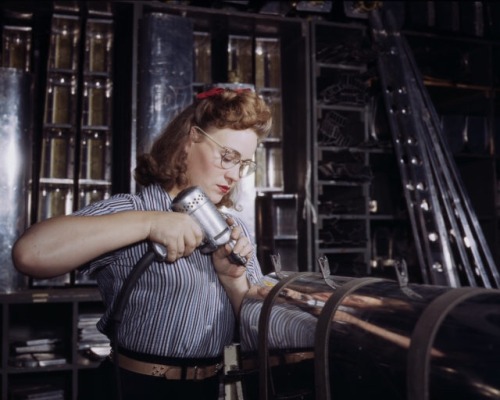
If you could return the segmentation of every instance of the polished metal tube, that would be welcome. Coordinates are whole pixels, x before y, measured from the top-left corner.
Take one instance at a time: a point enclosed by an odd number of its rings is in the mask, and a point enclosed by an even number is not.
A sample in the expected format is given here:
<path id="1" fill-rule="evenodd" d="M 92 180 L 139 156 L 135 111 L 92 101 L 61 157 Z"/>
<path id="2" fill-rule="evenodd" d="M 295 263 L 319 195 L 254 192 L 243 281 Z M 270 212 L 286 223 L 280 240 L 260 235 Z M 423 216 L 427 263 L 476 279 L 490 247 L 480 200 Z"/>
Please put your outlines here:
<path id="1" fill-rule="evenodd" d="M 14 242 L 24 231 L 28 223 L 29 180 L 31 176 L 32 143 L 31 136 L 31 75 L 23 71 L 11 68 L 0 68 L 0 147 L 3 152 L 0 162 L 0 235 L 2 243 L 0 250 L 0 291 L 5 293 L 12 292 L 24 285 L 24 279 L 15 269 L 12 262 L 11 253 Z"/>
<path id="2" fill-rule="evenodd" d="M 500 391 L 500 290 L 468 287 L 462 288 L 412 284 L 405 286 L 396 281 L 376 278 L 363 278 L 331 277 L 331 282 L 327 282 L 318 274 L 302 274 L 276 292 L 273 288 L 295 273 L 283 272 L 280 277 L 275 274 L 266 276 L 267 285 L 252 289 L 244 300 L 241 311 L 241 348 L 245 354 L 257 354 L 259 359 L 270 358 L 274 354 L 286 354 L 308 351 L 314 355 L 314 378 L 303 382 L 301 390 L 309 389 L 310 395 L 317 399 L 352 399 L 371 398 L 425 400 L 448 398 L 468 400 L 499 398 Z M 276 382 L 265 382 L 270 385 L 276 390 Z"/>

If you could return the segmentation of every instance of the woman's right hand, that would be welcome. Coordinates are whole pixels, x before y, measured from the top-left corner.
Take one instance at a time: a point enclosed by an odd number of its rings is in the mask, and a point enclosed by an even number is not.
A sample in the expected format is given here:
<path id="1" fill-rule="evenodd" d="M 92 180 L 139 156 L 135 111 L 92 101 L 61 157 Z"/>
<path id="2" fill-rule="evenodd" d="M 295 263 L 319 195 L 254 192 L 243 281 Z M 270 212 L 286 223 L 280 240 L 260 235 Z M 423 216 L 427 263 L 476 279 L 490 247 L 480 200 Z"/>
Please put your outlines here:
<path id="1" fill-rule="evenodd" d="M 157 216 L 153 216 L 151 222 L 150 231 L 148 239 L 154 243 L 160 244 L 166 248 L 167 252 L 167 256 L 166 261 L 173 262 L 182 257 L 189 256 L 201 243 L 203 239 L 203 231 L 193 218 L 186 214 L 174 212 L 159 212 Z"/>

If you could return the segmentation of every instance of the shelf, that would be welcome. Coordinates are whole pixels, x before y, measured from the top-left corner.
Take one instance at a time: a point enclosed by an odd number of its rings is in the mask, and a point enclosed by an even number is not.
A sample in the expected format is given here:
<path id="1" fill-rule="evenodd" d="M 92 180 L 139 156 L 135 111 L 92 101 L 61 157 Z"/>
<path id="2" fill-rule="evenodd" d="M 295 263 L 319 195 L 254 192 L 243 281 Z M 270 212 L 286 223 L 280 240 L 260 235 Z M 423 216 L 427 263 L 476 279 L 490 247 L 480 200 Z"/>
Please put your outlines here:
<path id="1" fill-rule="evenodd" d="M 320 62 L 316 63 L 316 68 L 319 69 L 325 68 L 326 69 L 330 69 L 350 71 L 357 72 L 362 72 L 366 70 L 366 66 L 360 65 L 345 64 L 339 63 L 337 64 L 333 63 L 329 63 Z M 319 71 L 316 71 L 317 75 L 319 74 Z"/>
<path id="2" fill-rule="evenodd" d="M 429 78 L 424 78 L 424 85 L 428 86 L 448 88 L 457 89 L 461 89 L 477 91 L 481 91 L 491 93 L 500 91 L 500 88 L 492 88 L 491 86 L 470 84 L 450 81 L 440 80 Z"/>
<path id="3" fill-rule="evenodd" d="M 28 289 L 12 293 L 0 293 L 0 303 L 5 304 L 16 304 L 39 303 L 53 303 L 62 302 L 66 303 L 86 301 L 101 301 L 101 295 L 96 287 L 90 287 L 88 288 L 76 288 L 54 289 Z"/>
<path id="4" fill-rule="evenodd" d="M 66 399 L 76 399 L 76 395 L 71 390 L 72 382 L 77 382 L 78 375 L 80 370 L 95 370 L 99 363 L 94 361 L 85 361 L 78 353 L 77 321 L 80 310 L 79 305 L 93 305 L 93 308 L 103 310 L 102 300 L 97 287 L 79 288 L 27 289 L 16 292 L 0 294 L 0 302 L 3 318 L 3 323 L 1 327 L 1 335 L 3 341 L 0 372 L 3 382 L 8 384 L 1 389 L 0 398 L 5 399 L 10 398 L 7 394 L 17 387 L 27 387 L 43 380 L 44 384 L 51 382 L 64 391 Z M 9 363 L 10 354 L 13 354 L 13 345 L 26 340 L 39 339 L 43 336 L 51 339 L 56 338 L 60 339 L 60 346 L 52 350 L 66 360 L 65 364 L 29 367 L 14 366 Z"/>
<path id="5" fill-rule="evenodd" d="M 365 106 L 354 106 L 338 104 L 332 105 L 334 104 L 329 104 L 318 102 L 319 103 L 315 106 L 319 109 L 329 110 L 348 111 L 353 111 L 362 112 L 366 111 L 366 110 Z"/>
<path id="6" fill-rule="evenodd" d="M 275 234 L 272 238 L 276 241 L 297 241 L 298 239 L 298 235 L 283 235 Z"/>
<path id="7" fill-rule="evenodd" d="M 320 222 L 323 220 L 333 219 L 344 220 L 360 220 L 365 221 L 367 218 L 367 214 L 350 214 L 352 215 L 346 214 L 322 214 L 318 215 L 318 221 Z"/>
<path id="8" fill-rule="evenodd" d="M 107 180 L 84 179 L 78 179 L 78 181 L 79 185 L 94 186 L 106 187 L 110 187 L 112 186 L 112 182 Z"/>
<path id="9" fill-rule="evenodd" d="M 390 156 L 394 156 L 394 152 L 392 147 L 376 147 L 375 148 L 376 144 L 371 145 L 370 143 L 365 146 L 353 147 L 347 146 L 343 147 L 335 146 L 320 146 L 322 145 L 317 146 L 318 151 L 323 152 L 335 152 L 333 153 L 343 152 L 347 151 L 353 153 L 359 153 L 366 154 L 364 153 L 382 154 L 386 154 Z"/>
<path id="10" fill-rule="evenodd" d="M 354 182 L 350 181 L 332 180 L 319 180 L 317 185 L 328 186 L 362 186 L 370 184 L 367 182 Z"/>
<path id="11" fill-rule="evenodd" d="M 319 253 L 326 254 L 363 254 L 363 256 L 366 252 L 366 248 L 364 247 L 346 247 L 338 246 L 340 247 L 332 248 L 326 248 L 320 247 L 319 249 Z"/>

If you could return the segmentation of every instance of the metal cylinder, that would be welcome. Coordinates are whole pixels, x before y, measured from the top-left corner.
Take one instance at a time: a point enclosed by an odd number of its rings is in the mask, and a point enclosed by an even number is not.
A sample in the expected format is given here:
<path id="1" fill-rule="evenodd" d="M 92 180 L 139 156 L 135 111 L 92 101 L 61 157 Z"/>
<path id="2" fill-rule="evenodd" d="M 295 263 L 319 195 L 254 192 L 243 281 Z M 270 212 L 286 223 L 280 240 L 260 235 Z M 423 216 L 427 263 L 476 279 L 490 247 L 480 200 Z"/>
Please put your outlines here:
<path id="1" fill-rule="evenodd" d="M 187 18 L 155 12 L 144 14 L 141 20 L 140 39 L 140 55 L 138 95 L 137 154 L 150 151 L 151 146 L 162 130 L 174 117 L 192 102 L 193 98 L 192 82 L 193 78 L 193 33 L 192 22 Z"/>
<path id="2" fill-rule="evenodd" d="M 252 289 L 243 302 L 241 313 L 241 346 L 244 358 L 254 353 L 259 360 L 259 399 L 267 399 L 279 392 L 289 392 L 288 384 L 293 383 L 302 394 L 302 398 L 328 399 L 352 399 L 371 398 L 425 400 L 448 398 L 468 400 L 498 398 L 500 392 L 500 290 L 468 287 L 462 288 L 411 284 L 403 287 L 396 281 L 374 278 L 350 278 L 333 276 L 327 283 L 320 274 L 284 272 L 265 276 L 270 285 Z M 277 354 L 292 359 L 289 355 L 309 353 L 311 357 L 295 358 L 306 365 L 297 379 L 302 379 L 300 386 L 292 379 L 276 381 L 284 372 L 277 375 L 273 370 L 271 361 Z M 280 369 L 297 371 L 297 364 L 283 362 Z M 311 369 L 315 372 L 308 375 L 303 372 Z"/>
<path id="3" fill-rule="evenodd" d="M 31 131 L 31 75 L 23 71 L 11 68 L 0 68 L 0 147 L 3 153 L 0 159 L 0 234 L 2 245 L 0 249 L 0 291 L 5 293 L 12 292 L 25 285 L 25 280 L 15 269 L 12 262 L 11 253 L 14 242 L 24 231 L 28 223 L 28 205 L 29 179 L 31 175 L 32 144 Z"/>

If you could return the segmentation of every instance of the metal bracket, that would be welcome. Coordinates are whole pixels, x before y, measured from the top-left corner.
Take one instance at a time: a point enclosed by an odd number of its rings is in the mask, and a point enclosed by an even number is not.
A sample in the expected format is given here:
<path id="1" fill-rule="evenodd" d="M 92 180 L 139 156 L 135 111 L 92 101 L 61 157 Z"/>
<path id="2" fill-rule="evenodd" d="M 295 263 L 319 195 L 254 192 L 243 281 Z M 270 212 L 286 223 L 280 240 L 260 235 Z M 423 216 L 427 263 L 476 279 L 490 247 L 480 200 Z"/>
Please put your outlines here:
<path id="1" fill-rule="evenodd" d="M 318 263 L 323 279 L 328 286 L 335 290 L 337 287 L 336 285 L 330 277 L 330 269 L 328 259 L 325 255 L 323 255 L 318 258 Z"/>
<path id="2" fill-rule="evenodd" d="M 406 262 L 403 258 L 403 260 L 397 260 L 394 264 L 394 268 L 401 291 L 409 297 L 413 299 L 421 299 L 422 297 L 410 288 L 408 287 L 409 279 L 408 271 Z"/>

